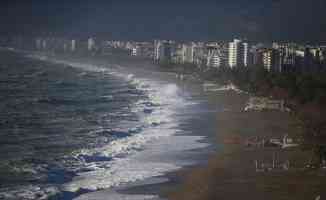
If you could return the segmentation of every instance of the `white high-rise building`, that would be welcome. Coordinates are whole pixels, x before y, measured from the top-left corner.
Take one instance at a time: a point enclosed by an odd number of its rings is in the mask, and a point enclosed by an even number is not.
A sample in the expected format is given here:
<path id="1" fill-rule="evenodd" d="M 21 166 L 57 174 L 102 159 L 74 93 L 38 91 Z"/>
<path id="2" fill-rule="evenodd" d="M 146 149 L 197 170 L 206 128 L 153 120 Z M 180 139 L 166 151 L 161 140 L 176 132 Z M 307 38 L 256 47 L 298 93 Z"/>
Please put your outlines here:
<path id="1" fill-rule="evenodd" d="M 229 43 L 229 48 L 228 63 L 231 68 L 232 68 L 238 65 L 240 57 L 239 50 L 240 52 L 240 45 L 241 41 L 236 39 L 234 41 Z"/>
<path id="2" fill-rule="evenodd" d="M 133 56 L 137 56 L 138 54 L 138 50 L 137 52 L 138 48 L 137 47 L 133 47 L 131 50 L 131 55 Z"/>
<path id="3" fill-rule="evenodd" d="M 67 44 L 65 40 L 63 43 L 63 51 L 66 52 L 67 50 Z"/>
<path id="4" fill-rule="evenodd" d="M 221 65 L 221 60 L 220 56 L 216 53 L 214 53 L 210 55 L 207 58 L 207 66 L 215 68 L 219 68 Z"/>
<path id="5" fill-rule="evenodd" d="M 234 41 L 229 43 L 228 54 L 228 66 L 232 68 L 236 66 L 248 66 L 249 50 L 249 44 L 245 42 L 244 43 L 240 40 L 236 39 L 234 39 Z"/>
<path id="6" fill-rule="evenodd" d="M 242 44 L 243 48 L 243 64 L 244 66 L 248 66 L 249 52 L 249 45 L 248 43 L 244 43 Z"/>
<path id="7" fill-rule="evenodd" d="M 183 61 L 187 63 L 193 63 L 194 61 L 194 51 L 195 45 L 193 44 L 185 45 L 184 43 L 183 47 L 184 57 Z"/>
<path id="8" fill-rule="evenodd" d="M 42 41 L 42 48 L 44 51 L 47 47 L 47 41 L 48 40 L 44 39 Z"/>
<path id="9" fill-rule="evenodd" d="M 154 43 L 154 60 L 157 61 L 160 59 L 160 53 L 161 45 L 162 45 L 161 41 L 157 40 L 155 40 Z"/>
<path id="10" fill-rule="evenodd" d="M 272 67 L 272 50 L 265 50 L 267 51 L 263 52 L 263 63 L 264 67 L 267 71 L 271 71 Z"/>
<path id="11" fill-rule="evenodd" d="M 95 40 L 93 38 L 89 38 L 88 41 L 88 46 L 87 44 L 88 51 L 92 51 L 95 47 Z"/>
<path id="12" fill-rule="evenodd" d="M 42 40 L 40 39 L 36 39 L 35 41 L 36 45 L 36 49 L 39 50 L 42 48 Z"/>
<path id="13" fill-rule="evenodd" d="M 264 68 L 268 71 L 282 72 L 282 61 L 281 52 L 275 49 L 265 49 L 262 55 L 263 57 L 263 64 Z"/>
<path id="14" fill-rule="evenodd" d="M 76 49 L 76 40 L 71 40 L 71 50 L 73 53 Z"/>
<path id="15" fill-rule="evenodd" d="M 175 52 L 173 56 L 173 62 L 177 63 L 181 64 L 179 63 L 184 63 L 184 47 L 183 49 L 184 45 L 182 44 L 178 44 L 177 46 L 176 44 L 175 51 Z"/>
<path id="16" fill-rule="evenodd" d="M 182 44 L 181 53 L 181 59 L 182 63 L 185 63 L 186 61 L 186 56 L 187 46 L 184 44 Z"/>

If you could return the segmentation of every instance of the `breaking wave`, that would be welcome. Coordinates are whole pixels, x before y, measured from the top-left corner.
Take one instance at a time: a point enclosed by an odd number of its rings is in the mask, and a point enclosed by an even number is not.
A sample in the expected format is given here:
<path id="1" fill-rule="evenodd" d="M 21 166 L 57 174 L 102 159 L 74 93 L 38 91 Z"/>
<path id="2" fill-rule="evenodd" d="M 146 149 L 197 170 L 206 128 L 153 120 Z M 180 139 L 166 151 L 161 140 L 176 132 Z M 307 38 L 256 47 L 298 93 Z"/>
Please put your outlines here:
<path id="1" fill-rule="evenodd" d="M 102 73 L 123 79 L 137 90 L 130 90 L 130 95 L 144 95 L 130 106 L 129 112 L 137 116 L 138 121 L 134 122 L 128 121 L 122 121 L 116 126 L 119 128 L 99 128 L 95 133 L 91 133 L 101 140 L 101 135 L 115 135 L 113 139 L 107 141 L 107 137 L 103 138 L 98 146 L 84 148 L 73 152 L 65 157 L 68 162 L 64 165 L 67 171 L 73 172 L 76 176 L 69 181 L 61 185 L 48 185 L 44 186 L 36 185 L 24 186 L 14 190 L 0 191 L 0 198 L 15 199 L 46 199 L 51 196 L 57 195 L 64 191 L 76 193 L 82 191 L 94 191 L 102 189 L 110 188 L 149 178 L 163 175 L 170 171 L 176 170 L 190 163 L 179 162 L 174 159 L 167 159 L 166 155 L 176 154 L 188 150 L 207 147 L 207 144 L 201 143 L 203 137 L 195 136 L 177 135 L 183 131 L 179 129 L 180 122 L 177 116 L 178 110 L 183 109 L 188 106 L 192 106 L 195 104 L 183 97 L 182 93 L 176 84 L 170 83 L 149 78 L 139 78 L 134 74 L 129 74 L 121 73 L 118 68 L 111 66 L 102 66 L 54 59 L 46 56 L 32 55 L 27 56 L 31 58 L 75 68 L 83 71 L 78 76 L 86 76 L 88 72 Z M 48 98 L 37 100 L 41 103 L 50 104 L 74 103 L 69 100 Z M 110 95 L 101 96 L 104 99 L 110 101 L 115 100 L 115 93 L 124 92 L 128 92 L 126 88 L 121 89 L 117 89 Z M 82 195 L 79 199 L 83 199 Z"/>

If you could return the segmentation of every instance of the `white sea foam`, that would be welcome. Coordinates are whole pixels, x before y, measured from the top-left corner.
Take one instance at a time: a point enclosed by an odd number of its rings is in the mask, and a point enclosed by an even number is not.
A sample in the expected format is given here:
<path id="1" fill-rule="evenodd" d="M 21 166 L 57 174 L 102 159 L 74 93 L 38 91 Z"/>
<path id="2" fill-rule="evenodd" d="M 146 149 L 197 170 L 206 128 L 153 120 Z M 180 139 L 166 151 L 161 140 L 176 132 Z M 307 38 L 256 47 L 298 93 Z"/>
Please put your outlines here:
<path id="1" fill-rule="evenodd" d="M 107 68 L 95 65 L 64 61 L 41 57 L 39 59 L 46 59 L 52 62 L 71 66 L 82 70 L 109 74 L 124 79 L 146 94 L 147 99 L 142 99 L 132 105 L 131 111 L 138 115 L 140 119 L 140 126 L 143 127 L 141 132 L 127 137 L 118 139 L 107 144 L 99 148 L 89 149 L 85 149 L 72 153 L 76 160 L 80 160 L 80 167 L 75 168 L 78 175 L 71 182 L 64 184 L 62 190 L 75 192 L 81 189 L 93 190 L 94 191 L 113 187 L 162 175 L 168 172 L 178 169 L 183 166 L 191 163 L 184 161 L 180 161 L 174 157 L 179 154 L 183 155 L 185 151 L 206 147 L 207 145 L 200 142 L 203 138 L 198 136 L 177 136 L 179 123 L 178 118 L 176 118 L 177 110 L 194 104 L 182 97 L 181 92 L 176 84 L 143 78 L 138 78 L 137 75 L 131 74 L 121 73 L 123 67 L 119 66 L 113 66 L 113 68 Z M 112 161 L 90 162 L 86 162 L 82 160 L 83 156 L 100 156 L 112 158 Z M 130 196 L 125 195 L 121 196 L 114 195 L 104 199 L 129 199 Z M 90 194 L 86 194 L 77 199 L 100 199 L 103 197 L 95 197 Z M 132 199 L 157 198 L 154 196 L 133 196 Z M 146 109 L 152 111 L 146 113 Z"/>
<path id="2" fill-rule="evenodd" d="M 50 186 L 40 187 L 42 186 L 28 185 L 30 186 L 26 186 L 18 187 L 12 191 L 12 189 L 8 189 L 8 191 L 0 191 L 0 199 L 11 200 L 18 200 L 16 199 L 25 200 L 45 200 L 60 193 L 59 189 L 56 187 Z"/>
<path id="3" fill-rule="evenodd" d="M 39 60 L 44 61 L 48 60 L 48 56 L 39 54 L 30 54 L 26 55 L 26 57 Z"/>
<path id="4" fill-rule="evenodd" d="M 71 182 L 64 185 L 64 190 L 68 191 L 75 192 L 81 189 L 86 189 L 96 191 L 96 190 L 110 188 L 114 186 L 118 186 L 123 183 L 134 182 L 138 180 L 142 180 L 150 177 L 164 175 L 162 173 L 177 169 L 180 168 L 172 164 L 164 163 L 155 163 L 147 162 L 145 164 L 134 159 L 125 158 L 123 159 L 116 159 L 115 161 L 111 162 L 111 166 L 107 168 L 100 168 L 96 170 L 79 174 L 79 177 L 75 179 Z"/>
<path id="5" fill-rule="evenodd" d="M 102 98 L 109 99 L 110 100 L 114 99 L 114 96 L 112 95 L 106 95 L 102 96 Z"/>
<path id="6" fill-rule="evenodd" d="M 123 184 L 137 181 L 152 177 L 164 175 L 167 172 L 176 170 L 185 165 L 193 164 L 194 163 L 183 161 L 179 161 L 173 157 L 186 150 L 190 150 L 199 148 L 203 148 L 207 146 L 207 144 L 199 143 L 202 137 L 194 136 L 172 136 L 158 139 L 146 144 L 144 150 L 124 158 L 118 158 L 109 163 L 107 167 L 99 168 L 93 171 L 81 173 L 71 182 L 64 185 L 64 190 L 75 192 L 81 189 L 86 189 L 95 191 L 101 189 L 109 188 Z"/>
<path id="7" fill-rule="evenodd" d="M 86 194 L 79 197 L 74 200 L 157 200 L 161 199 L 157 196 L 153 195 L 132 195 L 120 194 L 114 191 L 110 190 L 111 191 L 101 191 L 96 193 Z"/>

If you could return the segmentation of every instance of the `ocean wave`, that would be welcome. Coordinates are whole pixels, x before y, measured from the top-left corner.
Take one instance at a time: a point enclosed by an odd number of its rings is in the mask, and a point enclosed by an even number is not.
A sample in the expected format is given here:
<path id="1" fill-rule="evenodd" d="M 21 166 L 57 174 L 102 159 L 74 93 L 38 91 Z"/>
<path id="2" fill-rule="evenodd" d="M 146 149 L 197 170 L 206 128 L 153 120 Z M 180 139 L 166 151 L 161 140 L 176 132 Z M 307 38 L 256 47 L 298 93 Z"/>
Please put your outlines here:
<path id="1" fill-rule="evenodd" d="M 163 175 L 166 172 L 178 169 L 180 167 L 173 164 L 161 163 L 154 163 L 146 162 L 146 168 L 142 162 L 137 164 L 135 160 L 129 160 L 131 155 L 137 155 L 137 152 L 142 152 L 147 145 L 162 138 L 170 137 L 178 132 L 177 125 L 178 127 L 177 119 L 172 118 L 176 113 L 175 108 L 182 105 L 183 100 L 180 96 L 178 87 L 174 84 L 168 84 L 162 85 L 147 79 L 138 79 L 132 74 L 128 74 L 127 79 L 130 83 L 135 85 L 137 89 L 143 91 L 147 96 L 148 100 L 142 99 L 134 103 L 131 110 L 140 116 L 140 123 L 144 126 L 136 130 L 136 134 L 134 134 L 114 140 L 101 148 L 83 149 L 73 154 L 76 159 L 83 158 L 98 157 L 103 159 L 100 163 L 96 161 L 91 163 L 83 161 L 82 167 L 83 171 L 88 168 L 87 172 L 82 172 L 78 174 L 79 178 L 69 183 L 65 184 L 64 188 L 68 191 L 75 192 L 83 189 L 94 190 L 113 187 L 123 183 L 132 182 L 155 176 Z M 110 158 L 110 160 L 105 161 L 103 158 Z"/>
<path id="2" fill-rule="evenodd" d="M 113 100 L 114 98 L 114 96 L 112 95 L 103 95 L 105 96 L 101 96 L 101 98 L 108 99 L 109 100 Z"/>
<path id="3" fill-rule="evenodd" d="M 89 157 L 92 156 L 96 156 L 100 155 L 103 157 L 112 158 L 120 156 L 134 153 L 136 151 L 141 150 L 146 143 L 151 140 L 155 137 L 156 138 L 160 136 L 158 135 L 151 135 L 137 134 L 139 135 L 135 135 L 123 138 L 117 139 L 112 141 L 108 144 L 103 147 L 99 148 L 89 149 L 83 149 L 79 151 L 73 153 L 74 157 L 77 159 L 87 156 Z"/>
<path id="4" fill-rule="evenodd" d="M 25 74 L 24 77 L 27 78 L 33 78 L 46 75 L 46 72 L 44 71 L 39 71 L 35 72 L 31 74 Z"/>
<path id="5" fill-rule="evenodd" d="M 63 186 L 63 190 L 71 192 L 77 192 L 83 190 L 95 191 L 114 187 L 129 183 L 133 183 L 139 181 L 149 178 L 161 176 L 168 172 L 178 170 L 183 166 L 192 165 L 192 162 L 178 161 L 173 157 L 166 157 L 166 155 L 172 155 L 177 154 L 184 155 L 184 151 L 207 147 L 207 144 L 198 142 L 203 139 L 203 137 L 195 136 L 175 136 L 171 133 L 171 137 L 161 137 L 156 140 L 146 144 L 146 148 L 138 154 L 133 154 L 130 156 L 122 158 L 117 158 L 107 164 L 107 166 L 101 167 L 93 163 L 92 167 L 97 170 L 79 173 L 77 178 Z"/>
<path id="6" fill-rule="evenodd" d="M 177 117 L 176 119 L 177 110 L 194 104 L 183 97 L 182 92 L 176 84 L 149 79 L 139 78 L 134 74 L 123 73 L 119 71 L 122 66 L 117 66 L 110 68 L 88 64 L 58 60 L 43 57 L 39 58 L 56 63 L 67 65 L 83 70 L 88 71 L 109 74 L 127 81 L 133 87 L 114 90 L 111 96 L 101 97 L 109 100 L 113 99 L 117 101 L 116 97 L 124 94 L 140 96 L 143 97 L 127 108 L 130 112 L 135 114 L 139 117 L 138 125 L 129 127 L 123 130 L 113 129 L 99 129 L 92 133 L 103 138 L 100 147 L 85 148 L 75 151 L 70 155 L 66 155 L 67 165 L 72 160 L 69 170 L 76 172 L 78 176 L 71 181 L 62 186 L 63 191 L 76 192 L 83 190 L 91 191 L 108 188 L 157 176 L 163 175 L 168 172 L 179 169 L 183 165 L 173 162 L 166 162 L 158 160 L 151 160 L 153 155 L 166 153 L 173 154 L 194 148 L 200 148 L 207 147 L 199 142 L 200 138 L 195 138 L 186 136 L 180 137 L 174 136 L 182 130 L 178 130 L 179 122 Z M 60 103 L 60 99 L 43 99 L 44 103 Z M 112 116 L 131 115 L 125 112 L 117 112 L 109 114 Z M 170 141 L 167 138 L 172 138 L 176 140 Z M 169 141 L 166 143 L 162 143 L 162 141 Z M 175 146 L 168 146 L 173 143 Z M 112 138 L 107 140 L 104 138 Z"/>
<path id="7" fill-rule="evenodd" d="M 58 195 L 60 194 L 60 192 L 59 188 L 52 186 L 43 186 L 30 185 L 26 186 L 18 186 L 14 189 L 10 188 L 5 188 L 0 190 L 0 199 L 9 200 L 18 200 L 16 199 L 23 200 L 45 200 Z"/>
<path id="8" fill-rule="evenodd" d="M 43 98 L 37 99 L 38 104 L 39 103 L 42 103 L 56 105 L 72 105 L 80 102 L 77 101 L 72 99 L 67 99 L 51 97 L 45 97 L 47 98 Z"/>
<path id="9" fill-rule="evenodd" d="M 143 162 L 132 159 L 124 158 L 126 159 L 118 159 L 111 163 L 110 168 L 104 168 L 80 174 L 79 173 L 79 178 L 63 186 L 64 190 L 72 192 L 77 192 L 83 189 L 94 191 L 101 189 L 112 188 L 110 187 L 118 186 L 124 183 L 134 182 L 139 180 L 143 180 L 147 178 L 158 176 L 162 175 L 167 172 L 181 168 L 172 164 L 162 162 L 162 163 L 157 162 L 157 163 L 146 162 L 146 165 Z"/>
<path id="10" fill-rule="evenodd" d="M 155 195 L 132 195 L 132 197 L 129 195 L 124 194 L 120 194 L 116 192 L 112 191 L 104 191 L 106 192 L 97 193 L 97 194 L 83 195 L 75 199 L 76 200 L 91 200 L 89 199 L 98 200 L 157 200 L 162 199 Z"/>

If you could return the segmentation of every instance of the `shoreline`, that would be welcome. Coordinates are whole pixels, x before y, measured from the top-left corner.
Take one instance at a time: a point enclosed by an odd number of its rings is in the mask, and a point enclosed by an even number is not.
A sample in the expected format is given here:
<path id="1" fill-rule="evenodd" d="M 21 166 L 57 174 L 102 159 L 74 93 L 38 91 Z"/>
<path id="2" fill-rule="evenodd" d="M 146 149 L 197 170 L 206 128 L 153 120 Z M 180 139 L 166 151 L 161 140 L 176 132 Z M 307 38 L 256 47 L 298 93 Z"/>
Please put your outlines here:
<path id="1" fill-rule="evenodd" d="M 207 162 L 209 155 L 205 155 L 212 153 L 211 147 L 204 147 L 208 150 L 199 150 L 199 152 L 196 152 L 198 159 L 193 157 L 193 155 L 190 155 L 189 159 L 191 159 L 194 163 L 189 166 L 183 166 L 175 172 L 167 172 L 163 177 L 167 180 L 152 184 L 137 185 L 138 181 L 137 181 L 129 186 L 124 187 L 121 191 L 121 195 L 157 195 L 161 196 L 160 191 L 161 186 L 165 186 L 168 188 L 175 184 L 179 184 L 181 182 L 177 174 L 181 171 L 185 171 L 183 170 L 189 171 L 189 168 L 193 168 L 193 165 L 197 165 L 195 166 L 198 167 L 198 165 L 202 165 Z M 150 65 L 142 68 L 147 70 L 147 67 L 151 68 L 153 67 L 156 69 L 151 69 L 158 73 L 164 73 L 169 75 L 163 78 L 165 79 L 171 75 L 170 79 L 174 79 L 174 82 L 180 86 L 180 84 L 184 84 L 176 80 L 175 73 L 167 71 L 162 70 L 159 66 L 149 63 L 145 60 L 145 62 L 134 63 L 133 59 L 131 59 L 131 64 L 134 65 L 135 63 L 134 69 L 129 72 L 134 74 L 133 70 L 139 66 L 143 66 L 147 64 Z M 125 61 L 127 64 L 130 60 L 119 62 L 121 63 L 116 64 L 115 61 L 107 61 L 108 59 L 87 58 L 81 59 L 77 58 L 71 58 L 67 60 L 73 61 L 75 60 L 81 63 L 84 63 L 83 60 L 87 63 L 102 66 L 109 64 L 106 62 L 116 65 L 123 65 Z M 197 91 L 202 86 L 194 83 L 186 83 L 187 90 Z M 99 194 L 103 193 L 103 195 L 110 193 L 110 189 L 103 189 L 105 190 L 100 190 L 93 193 Z M 77 199 L 82 199 L 85 194 L 85 198 L 87 198 L 87 194 L 91 193 L 86 193 L 78 197 L 77 195 Z M 204 144 L 209 141 L 212 141 L 209 139 L 204 139 L 199 142 Z M 151 179 L 158 179 L 155 177 L 153 178 L 145 179 L 145 181 L 139 181 L 146 183 L 147 181 L 151 182 Z M 120 192 L 119 186 L 116 191 L 113 187 L 114 193 L 115 196 L 117 191 L 120 195 Z M 154 192 L 148 192 L 148 188 L 156 188 Z M 193 135 L 205 136 L 206 138 L 206 134 L 195 134 Z M 60 57 L 52 57 L 55 58 L 59 58 L 60 61 Z M 65 60 L 64 56 L 61 60 Z M 126 66 L 125 69 L 129 69 Z M 129 185 L 128 183 L 125 185 Z M 136 184 L 136 186 L 132 185 Z"/>
<path id="2" fill-rule="evenodd" d="M 219 198 L 238 199 L 246 195 L 253 199 L 277 199 L 281 197 L 284 199 L 313 199 L 319 195 L 324 195 L 322 189 L 326 184 L 324 180 L 326 173 L 287 171 L 278 172 L 256 173 L 254 160 L 268 160 L 269 163 L 276 151 L 284 161 L 293 155 L 295 160 L 304 159 L 303 153 L 296 150 L 285 153 L 281 151 L 273 149 L 269 149 L 259 150 L 250 148 L 246 148 L 241 145 L 227 144 L 223 144 L 224 139 L 230 137 L 239 137 L 243 139 L 254 137 L 280 137 L 286 133 L 290 132 L 290 118 L 289 113 L 277 111 L 254 111 L 242 112 L 251 95 L 244 93 L 243 95 L 229 89 L 230 91 L 208 92 L 206 96 L 210 105 L 217 110 L 222 109 L 221 111 L 215 111 L 217 131 L 214 136 L 211 136 L 213 144 L 220 148 L 207 157 L 209 163 L 205 163 L 188 168 L 184 167 L 176 172 L 166 173 L 171 181 L 140 186 L 131 187 L 121 191 L 122 194 L 152 194 L 147 190 L 154 190 L 160 197 L 172 200 L 192 199 L 195 200 L 215 199 Z M 293 188 L 301 188 L 304 194 L 296 193 Z M 310 184 L 311 187 L 305 187 L 305 183 Z M 160 66 L 156 66 L 156 70 L 160 70 Z M 133 59 L 128 60 L 133 62 Z"/>
<path id="3" fill-rule="evenodd" d="M 291 132 L 292 125 L 290 113 L 275 110 L 255 111 L 250 111 L 244 112 L 243 109 L 249 96 L 245 94 L 234 94 L 236 98 L 231 98 L 232 94 L 222 94 L 220 99 L 218 98 L 219 94 L 215 93 L 215 99 L 219 102 L 223 102 L 228 109 L 218 115 L 216 119 L 218 128 L 216 133 L 217 143 L 223 143 L 223 151 L 217 152 L 210 158 L 207 166 L 197 168 L 188 173 L 186 179 L 180 187 L 170 192 L 167 196 L 170 200 L 187 200 L 232 199 L 249 198 L 255 200 L 263 199 L 270 200 L 280 199 L 289 200 L 296 199 L 300 200 L 313 199 L 326 196 L 324 189 L 326 185 L 326 170 L 319 170 L 315 171 L 307 170 L 296 170 L 307 162 L 305 158 L 309 157 L 309 152 L 303 152 L 297 148 L 286 150 L 279 148 L 260 148 L 246 147 L 241 143 L 240 145 L 237 140 L 255 137 L 271 138 L 280 137 L 287 133 Z M 255 169 L 255 160 L 271 165 L 275 155 L 280 166 L 288 160 L 292 161 L 290 170 L 277 169 L 269 171 L 262 171 Z M 237 139 L 235 143 L 225 143 L 225 138 Z"/>

